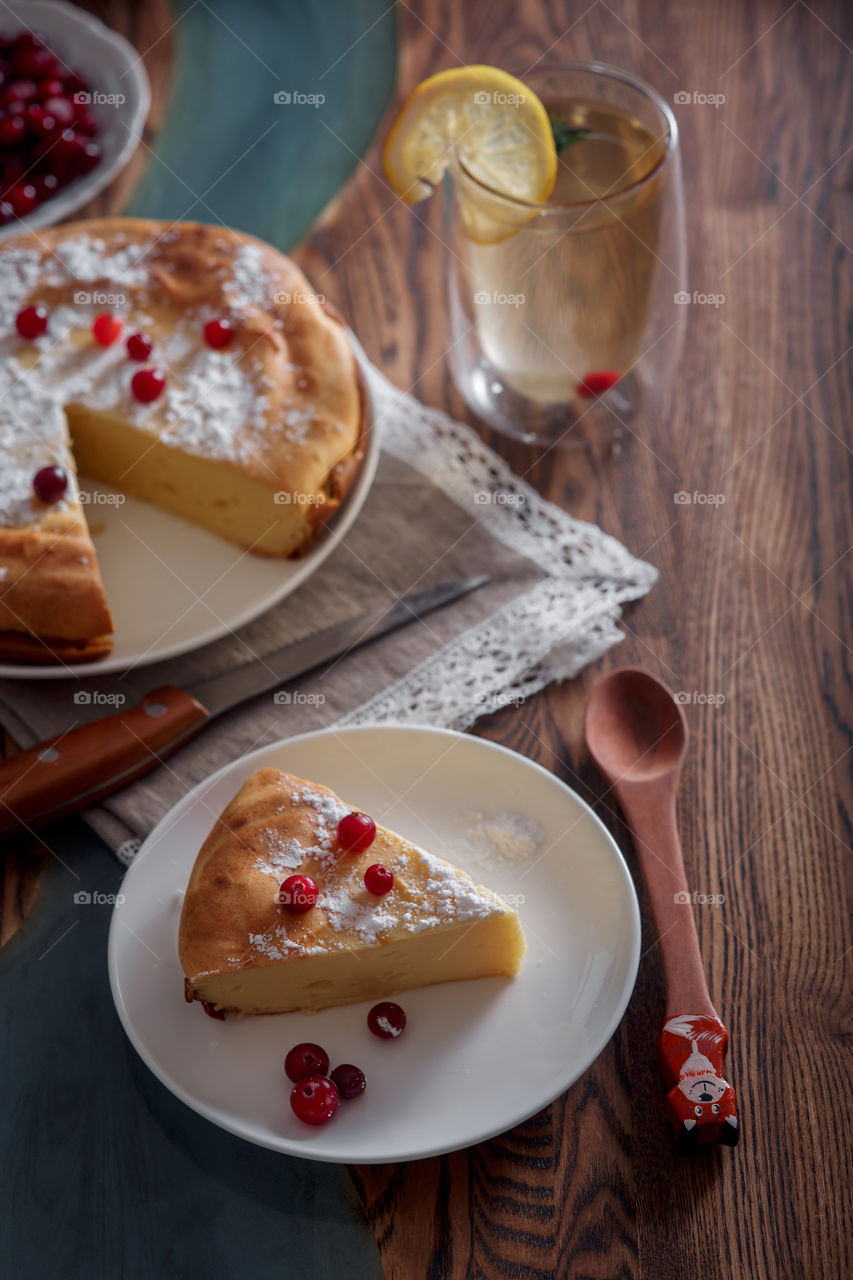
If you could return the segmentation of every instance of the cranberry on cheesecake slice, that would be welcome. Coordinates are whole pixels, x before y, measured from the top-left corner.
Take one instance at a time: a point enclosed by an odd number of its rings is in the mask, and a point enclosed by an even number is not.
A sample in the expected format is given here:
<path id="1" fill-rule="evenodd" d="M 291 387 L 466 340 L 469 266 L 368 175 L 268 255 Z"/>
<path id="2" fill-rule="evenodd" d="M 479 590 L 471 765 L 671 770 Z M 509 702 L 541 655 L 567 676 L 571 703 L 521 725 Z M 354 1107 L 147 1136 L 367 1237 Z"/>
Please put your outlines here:
<path id="1" fill-rule="evenodd" d="M 518 973 L 526 945 L 518 914 L 491 891 L 476 884 L 466 873 L 377 824 L 370 847 L 354 853 L 340 821 L 355 811 L 325 787 L 268 767 L 253 774 L 223 812 L 198 854 L 184 899 L 178 945 L 188 1000 L 198 1000 L 210 1012 L 271 1013 L 316 1009 L 388 996 L 407 989 L 447 981 Z M 306 910 L 295 911 L 281 900 L 281 884 L 293 876 L 317 886 L 316 901 Z M 364 883 L 378 863 L 392 878 L 391 888 L 379 895 Z"/>

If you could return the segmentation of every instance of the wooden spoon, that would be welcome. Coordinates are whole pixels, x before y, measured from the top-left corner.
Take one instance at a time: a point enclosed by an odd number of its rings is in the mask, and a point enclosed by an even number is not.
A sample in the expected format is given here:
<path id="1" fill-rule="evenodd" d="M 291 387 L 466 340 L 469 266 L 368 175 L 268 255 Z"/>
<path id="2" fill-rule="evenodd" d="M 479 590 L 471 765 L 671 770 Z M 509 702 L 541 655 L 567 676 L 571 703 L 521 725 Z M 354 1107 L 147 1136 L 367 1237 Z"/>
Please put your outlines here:
<path id="1" fill-rule="evenodd" d="M 676 824 L 675 797 L 689 734 L 683 710 L 667 686 L 640 668 L 622 668 L 607 675 L 594 686 L 585 713 L 585 733 L 588 750 L 615 793 L 631 831 L 657 933 L 666 990 L 666 1020 L 658 1042 L 658 1062 L 668 1089 L 667 1111 L 684 1151 L 706 1144 L 736 1145 L 739 1132 L 735 1094 L 721 1073 L 729 1035 L 712 1005 L 705 979 Z"/>

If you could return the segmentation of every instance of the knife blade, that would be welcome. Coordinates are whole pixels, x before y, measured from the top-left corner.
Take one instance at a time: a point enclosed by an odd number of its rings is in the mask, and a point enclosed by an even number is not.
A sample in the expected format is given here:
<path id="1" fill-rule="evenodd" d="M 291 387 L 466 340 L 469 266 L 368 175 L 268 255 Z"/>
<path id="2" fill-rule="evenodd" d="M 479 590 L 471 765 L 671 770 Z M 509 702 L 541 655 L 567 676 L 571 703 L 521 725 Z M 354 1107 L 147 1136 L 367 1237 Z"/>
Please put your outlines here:
<path id="1" fill-rule="evenodd" d="M 401 597 L 394 603 L 363 612 L 241 667 L 182 688 L 166 685 L 151 691 L 136 705 L 58 734 L 0 763 L 0 838 L 22 829 L 30 830 L 92 805 L 148 773 L 220 715 L 347 654 L 483 586 L 489 579 L 484 575 L 446 583 Z"/>

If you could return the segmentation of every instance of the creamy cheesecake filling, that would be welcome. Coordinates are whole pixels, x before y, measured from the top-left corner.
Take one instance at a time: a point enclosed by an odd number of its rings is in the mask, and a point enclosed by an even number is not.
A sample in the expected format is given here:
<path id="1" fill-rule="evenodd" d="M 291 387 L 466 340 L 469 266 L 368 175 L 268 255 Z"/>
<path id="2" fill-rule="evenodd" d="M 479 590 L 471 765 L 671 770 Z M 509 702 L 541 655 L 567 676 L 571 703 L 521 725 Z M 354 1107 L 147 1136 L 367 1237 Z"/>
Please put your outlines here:
<path id="1" fill-rule="evenodd" d="M 381 998 L 422 986 L 494 975 L 514 976 L 518 972 L 525 947 L 517 919 L 505 914 L 456 926 L 448 926 L 376 945 L 375 949 L 358 949 L 299 956 L 298 962 L 273 962 L 263 966 L 198 977 L 191 983 L 198 997 L 217 1008 L 251 1013 L 275 1013 L 299 1010 L 317 1010 L 336 1005 Z"/>
<path id="2" fill-rule="evenodd" d="M 152 440 L 150 433 L 118 417 L 80 405 L 68 405 L 67 412 L 74 454 L 81 475 L 109 484 L 131 496 L 144 499 L 257 554 L 288 556 L 301 546 L 311 534 L 311 514 L 319 514 L 326 496 L 313 494 L 313 502 L 300 501 L 298 496 L 273 490 L 225 461 L 182 451 L 161 438 Z"/>

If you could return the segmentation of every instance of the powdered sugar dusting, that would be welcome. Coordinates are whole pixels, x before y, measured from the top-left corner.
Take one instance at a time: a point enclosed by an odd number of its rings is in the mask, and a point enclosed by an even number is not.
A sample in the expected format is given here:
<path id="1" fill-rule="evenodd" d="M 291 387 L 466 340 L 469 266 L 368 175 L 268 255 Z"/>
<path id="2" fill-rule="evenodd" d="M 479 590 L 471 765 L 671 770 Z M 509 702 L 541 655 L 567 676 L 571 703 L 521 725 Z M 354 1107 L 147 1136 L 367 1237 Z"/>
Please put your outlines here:
<path id="1" fill-rule="evenodd" d="M 466 827 L 463 837 L 451 843 L 450 850 L 468 865 L 473 864 L 484 867 L 497 867 L 525 862 L 536 856 L 545 837 L 545 829 L 539 820 L 508 810 L 492 814 L 477 812 L 467 815 L 465 819 Z"/>
<path id="2" fill-rule="evenodd" d="M 253 949 L 270 960 L 275 961 L 282 960 L 295 953 L 306 954 L 308 950 L 289 937 L 285 926 L 280 925 L 268 933 L 249 933 L 249 942 Z"/>
<path id="3" fill-rule="evenodd" d="M 15 370 L 6 365 L 0 367 L 0 399 L 3 407 L 0 422 L 0 526 L 16 526 L 32 522 L 43 514 L 44 506 L 35 496 L 32 486 L 34 474 L 44 466 L 60 466 L 66 470 L 69 482 L 64 499 L 51 507 L 53 511 L 66 511 L 78 495 L 73 464 L 67 445 L 64 414 L 31 371 Z M 28 424 L 34 420 L 40 425 L 37 432 L 30 430 Z"/>
<path id="4" fill-rule="evenodd" d="M 4 333 L 13 328 L 15 317 L 24 300 L 28 298 L 37 284 L 43 269 L 42 256 L 36 249 L 6 248 L 0 254 L 0 327 Z"/>
<path id="5" fill-rule="evenodd" d="M 307 806 L 312 812 L 312 832 L 314 843 L 301 844 L 296 838 L 284 836 L 274 827 L 264 828 L 261 834 L 269 852 L 258 856 L 253 864 L 253 868 L 281 880 L 283 872 L 295 872 L 307 858 L 319 862 L 328 873 L 334 868 L 340 852 L 337 843 L 337 827 L 340 819 L 351 810 L 331 794 L 306 786 L 286 794 L 282 810 Z"/>
<path id="6" fill-rule="evenodd" d="M 79 236 L 61 243 L 53 251 L 52 259 L 48 259 L 49 267 L 47 278 L 51 284 L 63 284 L 69 277 L 81 283 L 93 283 L 103 280 L 109 281 L 111 285 L 125 285 L 129 287 L 145 283 L 148 277 L 148 270 L 143 264 L 151 246 L 151 241 L 130 245 L 108 253 L 106 243 L 99 238 Z"/>
<path id="7" fill-rule="evenodd" d="M 304 857 L 304 851 L 296 839 L 283 836 L 273 828 L 265 828 L 262 833 L 262 838 L 267 845 L 268 853 L 257 857 L 252 866 L 256 869 L 279 880 L 298 869 Z"/>
<path id="8" fill-rule="evenodd" d="M 340 801 L 330 792 L 316 790 L 310 786 L 306 786 L 292 796 L 294 803 L 308 805 L 314 812 L 314 837 L 316 844 L 309 849 L 310 854 L 327 872 L 333 869 L 338 859 L 339 850 L 337 846 L 337 828 L 341 819 L 352 810 Z"/>
<path id="9" fill-rule="evenodd" d="M 255 388 L 238 361 L 224 353 L 208 349 L 199 349 L 191 362 L 167 387 L 164 413 L 159 405 L 148 406 L 135 404 L 129 414 L 131 420 L 142 421 L 153 413 L 162 413 L 166 426 L 164 436 L 169 442 L 212 457 L 226 458 L 248 454 L 252 446 L 237 439 L 245 422 L 258 422 Z"/>
<path id="10" fill-rule="evenodd" d="M 244 311 L 250 306 L 268 308 L 273 301 L 273 280 L 263 264 L 263 252 L 260 246 L 255 244 L 242 244 L 234 257 L 231 280 L 226 286 L 225 292 L 232 310 Z"/>
<path id="11" fill-rule="evenodd" d="M 301 443 L 305 438 L 316 417 L 313 409 L 308 406 L 293 405 L 284 416 L 284 433 L 285 437 L 295 443 Z"/>
<path id="12" fill-rule="evenodd" d="M 259 837 L 266 849 L 254 859 L 253 868 L 279 881 L 307 864 L 318 884 L 319 896 L 315 911 L 322 914 L 338 948 L 361 944 L 369 946 L 409 934 L 471 922 L 506 912 L 509 908 L 497 896 L 475 884 L 470 877 L 442 859 L 379 828 L 375 854 L 394 875 L 394 889 L 381 897 L 368 892 L 363 880 L 365 860 L 342 852 L 337 835 L 338 824 L 352 809 L 327 790 L 307 784 L 285 786 L 279 812 L 287 815 L 280 830 L 273 825 L 261 829 Z M 269 931 L 249 935 L 252 949 L 267 960 L 276 961 L 312 950 L 329 950 L 330 936 L 320 929 L 320 945 L 310 949 L 297 940 L 302 920 L 283 917 Z M 290 834 L 293 814 L 299 816 L 299 829 L 304 834 L 307 817 L 311 836 L 300 840 Z"/>
<path id="13" fill-rule="evenodd" d="M 446 862 L 418 848 L 417 855 L 428 871 L 425 904 L 413 903 L 404 914 L 404 921 L 409 928 L 437 927 L 452 921 L 472 920 L 494 914 L 496 910 L 506 910 L 492 894 L 482 890 L 467 876 Z"/>
<path id="14" fill-rule="evenodd" d="M 149 406 L 136 402 L 129 385 L 137 366 L 127 359 L 123 340 L 105 349 L 90 339 L 94 316 L 108 308 L 145 327 L 159 250 L 177 237 L 169 234 L 134 244 L 81 234 L 62 240 L 50 253 L 38 248 L 5 248 L 0 255 L 0 458 L 0 525 L 16 526 L 37 521 L 45 510 L 32 493 L 32 475 L 43 465 L 63 466 L 71 481 L 66 501 L 53 507 L 61 511 L 76 495 L 63 406 L 81 402 L 98 411 L 114 411 L 169 443 L 201 456 L 257 464 L 270 427 L 270 397 L 279 391 L 256 353 L 208 349 L 201 339 L 204 322 L 213 315 L 209 302 L 177 310 L 171 329 L 159 338 L 156 357 L 167 373 L 166 393 Z M 254 306 L 270 310 L 275 300 L 273 277 L 265 266 L 262 246 L 237 244 L 223 237 L 218 251 L 230 255 L 220 284 L 226 311 L 237 316 Z M 15 316 L 30 298 L 37 298 L 40 284 L 45 290 L 62 289 L 68 301 L 51 303 L 48 333 L 24 346 L 15 331 Z M 287 399 L 282 407 L 281 436 L 295 446 L 302 442 L 315 419 L 312 409 Z"/>
<path id="15" fill-rule="evenodd" d="M 356 886 L 338 885 L 322 889 L 319 905 L 332 929 L 338 932 L 355 933 L 364 943 L 373 944 L 396 928 L 399 922 L 397 916 L 389 909 L 384 899 L 379 899 L 363 890 L 359 895 Z"/>

